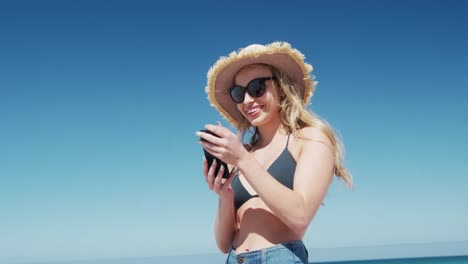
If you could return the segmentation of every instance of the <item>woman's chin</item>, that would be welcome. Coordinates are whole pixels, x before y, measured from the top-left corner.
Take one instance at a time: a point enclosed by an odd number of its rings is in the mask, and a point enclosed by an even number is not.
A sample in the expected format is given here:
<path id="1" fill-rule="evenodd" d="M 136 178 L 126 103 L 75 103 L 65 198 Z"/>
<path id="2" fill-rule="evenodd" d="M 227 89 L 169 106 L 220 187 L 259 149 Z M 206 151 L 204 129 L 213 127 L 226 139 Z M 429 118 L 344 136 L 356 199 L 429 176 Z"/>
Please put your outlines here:
<path id="1" fill-rule="evenodd" d="M 248 118 L 249 121 L 252 126 L 257 127 L 263 124 L 265 120 L 265 118 L 261 115 L 259 115 L 259 116 L 251 118 Z"/>

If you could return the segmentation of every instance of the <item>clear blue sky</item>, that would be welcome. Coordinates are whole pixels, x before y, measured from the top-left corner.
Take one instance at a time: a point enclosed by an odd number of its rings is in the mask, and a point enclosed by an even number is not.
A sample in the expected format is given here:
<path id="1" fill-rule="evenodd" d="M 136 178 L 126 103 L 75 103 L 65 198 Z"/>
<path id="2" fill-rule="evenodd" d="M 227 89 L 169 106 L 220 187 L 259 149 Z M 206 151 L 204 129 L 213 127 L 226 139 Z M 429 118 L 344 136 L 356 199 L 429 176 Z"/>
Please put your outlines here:
<path id="1" fill-rule="evenodd" d="M 169 255 L 216 252 L 212 226 L 218 197 L 207 189 L 201 170 L 203 154 L 194 133 L 206 123 L 225 122 L 208 102 L 204 91 L 207 70 L 220 56 L 252 43 L 264 44 L 279 40 L 288 42 L 305 54 L 319 82 L 310 108 L 333 125 L 343 138 L 346 150 L 345 165 L 355 176 L 355 191 L 346 190 L 341 181 L 335 181 L 304 239 L 308 247 L 325 248 L 468 240 L 467 105 L 468 89 L 468 4 L 462 1 L 282 1 L 195 3 L 175 2 L 171 7 L 146 1 L 7 1 L 0 3 L 0 261 L 16 259 L 42 260 Z"/>

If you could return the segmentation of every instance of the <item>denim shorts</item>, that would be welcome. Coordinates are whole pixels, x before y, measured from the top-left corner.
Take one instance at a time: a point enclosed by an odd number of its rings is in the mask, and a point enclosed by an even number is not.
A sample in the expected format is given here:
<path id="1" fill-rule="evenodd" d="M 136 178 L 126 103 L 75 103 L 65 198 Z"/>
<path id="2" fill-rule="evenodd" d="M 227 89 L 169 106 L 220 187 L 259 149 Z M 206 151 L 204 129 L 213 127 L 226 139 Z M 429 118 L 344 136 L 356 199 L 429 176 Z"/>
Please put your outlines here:
<path id="1" fill-rule="evenodd" d="M 226 264 L 308 264 L 308 254 L 307 250 L 302 241 L 298 240 L 296 241 L 291 241 L 280 244 L 266 248 L 258 250 L 252 251 L 236 254 L 235 250 L 231 249 L 226 260 Z"/>

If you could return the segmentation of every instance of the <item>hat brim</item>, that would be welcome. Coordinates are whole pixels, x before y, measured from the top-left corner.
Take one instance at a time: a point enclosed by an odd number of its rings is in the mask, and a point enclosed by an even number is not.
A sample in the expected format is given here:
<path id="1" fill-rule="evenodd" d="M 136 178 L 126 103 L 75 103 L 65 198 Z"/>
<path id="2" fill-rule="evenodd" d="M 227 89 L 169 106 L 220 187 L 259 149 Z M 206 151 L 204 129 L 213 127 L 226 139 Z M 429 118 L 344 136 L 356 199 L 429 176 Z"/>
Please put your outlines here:
<path id="1" fill-rule="evenodd" d="M 206 90 L 209 99 L 211 103 L 223 116 L 227 120 L 237 128 L 239 123 L 244 117 L 237 108 L 237 104 L 232 101 L 229 94 L 229 89 L 234 83 L 234 77 L 241 69 L 248 65 L 261 63 L 271 65 L 288 76 L 291 81 L 301 89 L 301 98 L 304 104 L 309 101 L 314 89 L 314 83 L 311 79 L 310 73 L 312 70 L 312 66 L 304 62 L 304 57 L 299 51 L 292 49 L 288 43 L 280 42 L 276 42 L 265 46 L 261 46 L 261 49 L 257 49 L 247 50 L 248 47 L 238 53 L 233 52 L 227 57 L 220 58 L 216 64 L 212 67 L 208 73 L 208 83 Z"/>

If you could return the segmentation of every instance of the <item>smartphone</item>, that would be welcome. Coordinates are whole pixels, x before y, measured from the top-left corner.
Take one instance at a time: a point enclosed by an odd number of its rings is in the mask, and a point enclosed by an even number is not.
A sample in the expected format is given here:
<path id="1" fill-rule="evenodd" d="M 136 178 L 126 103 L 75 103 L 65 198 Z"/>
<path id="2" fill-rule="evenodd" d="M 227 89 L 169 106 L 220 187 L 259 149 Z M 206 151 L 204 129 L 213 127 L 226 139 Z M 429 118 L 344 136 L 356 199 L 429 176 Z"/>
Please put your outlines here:
<path id="1" fill-rule="evenodd" d="M 208 163 L 209 168 L 212 164 L 215 159 L 216 161 L 216 166 L 215 173 L 215 177 L 217 176 L 219 171 L 222 165 L 224 168 L 224 172 L 222 177 L 227 179 L 229 176 L 230 175 L 228 167 L 226 163 L 219 159 L 215 157 L 207 151 L 204 149 L 203 149 L 205 157 Z M 212 132 L 208 130 L 200 130 L 200 132 L 204 132 L 212 135 L 218 137 L 217 135 Z M 199 138 L 203 141 L 207 141 L 205 139 Z"/>

